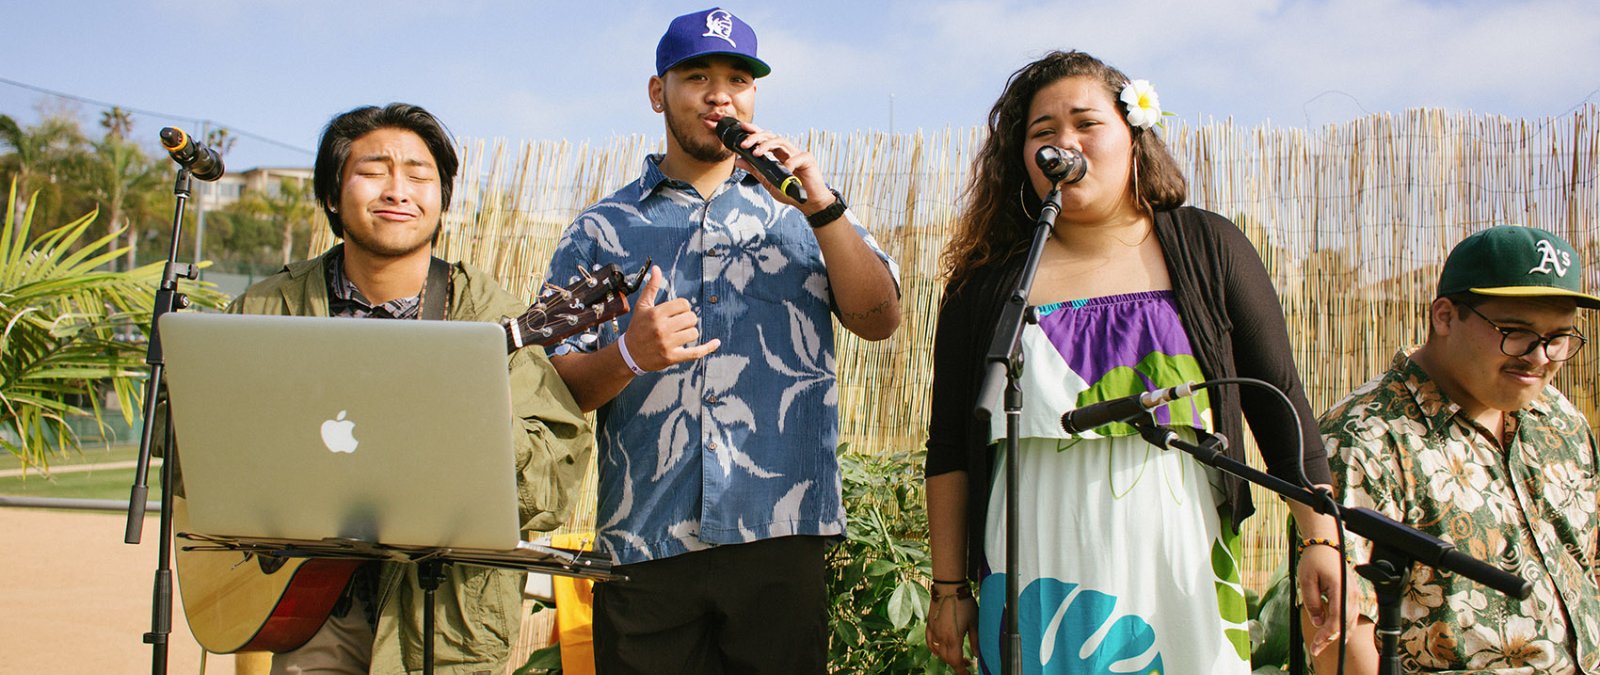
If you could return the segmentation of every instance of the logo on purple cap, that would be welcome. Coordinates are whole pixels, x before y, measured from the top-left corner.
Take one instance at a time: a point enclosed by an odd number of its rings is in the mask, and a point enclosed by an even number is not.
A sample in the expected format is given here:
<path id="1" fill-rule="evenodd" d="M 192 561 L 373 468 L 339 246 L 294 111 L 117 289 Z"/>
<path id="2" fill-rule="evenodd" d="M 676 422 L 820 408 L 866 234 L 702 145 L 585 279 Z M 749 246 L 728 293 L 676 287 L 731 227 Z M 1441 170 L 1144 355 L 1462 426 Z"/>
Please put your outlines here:
<path id="1" fill-rule="evenodd" d="M 732 38 L 733 26 L 733 15 L 725 10 L 718 9 L 706 15 L 706 31 L 701 37 L 712 37 L 722 39 L 735 48 L 738 46 Z"/>

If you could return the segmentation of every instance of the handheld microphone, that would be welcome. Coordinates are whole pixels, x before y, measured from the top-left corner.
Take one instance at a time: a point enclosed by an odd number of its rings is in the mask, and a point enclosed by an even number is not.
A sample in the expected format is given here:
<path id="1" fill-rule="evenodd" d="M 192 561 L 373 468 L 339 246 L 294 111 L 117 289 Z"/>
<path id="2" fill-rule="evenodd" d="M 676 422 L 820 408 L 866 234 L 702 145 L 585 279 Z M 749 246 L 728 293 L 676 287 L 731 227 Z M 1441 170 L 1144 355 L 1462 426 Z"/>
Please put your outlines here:
<path id="1" fill-rule="evenodd" d="M 1125 422 L 1149 413 L 1154 408 L 1174 400 L 1190 396 L 1204 386 L 1190 382 L 1169 388 L 1098 402 L 1066 412 L 1061 418 L 1061 426 L 1068 434 L 1076 434 L 1112 423 Z"/>
<path id="2" fill-rule="evenodd" d="M 724 116 L 717 121 L 716 134 L 727 148 L 746 160 L 752 166 L 768 181 L 782 192 L 800 203 L 805 203 L 808 197 L 806 191 L 797 178 L 770 153 L 758 156 L 741 145 L 750 135 L 742 126 L 739 120 L 730 116 Z"/>
<path id="3" fill-rule="evenodd" d="M 1046 145 L 1039 148 L 1035 157 L 1036 164 L 1047 178 L 1053 183 L 1073 184 L 1081 180 L 1086 174 L 1087 169 L 1085 157 L 1080 151 L 1073 149 L 1066 149 L 1051 145 Z"/>
<path id="4" fill-rule="evenodd" d="M 162 144 L 173 160 L 189 171 L 192 177 L 205 181 L 215 181 L 224 175 L 224 161 L 217 152 L 191 137 L 181 129 L 165 126 L 159 133 Z"/>

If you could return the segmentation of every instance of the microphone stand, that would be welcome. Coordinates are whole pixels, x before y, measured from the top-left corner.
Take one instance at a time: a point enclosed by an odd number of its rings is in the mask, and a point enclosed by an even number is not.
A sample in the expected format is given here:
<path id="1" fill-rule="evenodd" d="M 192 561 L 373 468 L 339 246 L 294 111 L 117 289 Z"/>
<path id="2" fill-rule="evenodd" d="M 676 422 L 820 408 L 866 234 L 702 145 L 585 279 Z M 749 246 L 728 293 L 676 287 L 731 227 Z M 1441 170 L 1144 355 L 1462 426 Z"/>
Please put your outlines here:
<path id="1" fill-rule="evenodd" d="M 1332 500 L 1320 499 L 1318 493 L 1253 468 L 1226 455 L 1227 439 L 1204 431 L 1198 444 L 1184 440 L 1171 430 L 1156 424 L 1152 416 L 1131 421 L 1146 441 L 1164 449 L 1177 449 L 1189 454 L 1202 463 L 1268 489 L 1284 497 L 1312 507 L 1320 513 L 1340 517 L 1346 529 L 1375 543 L 1371 561 L 1355 568 L 1360 575 L 1374 582 L 1379 606 L 1379 615 L 1376 627 L 1380 642 L 1380 675 L 1400 675 L 1400 665 L 1397 649 L 1402 623 L 1401 596 L 1413 563 L 1421 563 L 1442 570 L 1456 573 L 1509 596 L 1525 600 L 1533 588 L 1526 580 L 1458 551 L 1453 545 L 1366 508 L 1343 506 Z"/>
<path id="2" fill-rule="evenodd" d="M 979 392 L 975 416 L 981 420 L 991 419 L 1003 389 L 1007 432 L 1005 456 L 1006 474 L 1006 596 L 1004 616 L 1002 674 L 1021 675 L 1022 650 L 1017 613 L 1019 590 L 1018 567 L 1018 453 L 1020 418 L 1023 404 L 1021 381 L 1023 358 L 1020 341 L 1025 321 L 1037 324 L 1037 317 L 1027 302 L 1045 244 L 1049 238 L 1061 204 L 1061 184 L 1057 182 L 1045 199 L 1036 222 L 1031 246 L 1017 286 L 1002 308 L 994 337 L 986 357 L 986 373 Z"/>
<path id="3" fill-rule="evenodd" d="M 161 282 L 156 292 L 149 326 L 147 359 L 151 372 L 145 383 L 142 433 L 129 505 L 124 542 L 130 544 L 140 544 L 148 489 L 148 476 L 157 406 L 163 392 L 164 359 L 158 331 L 159 319 L 166 313 L 190 305 L 187 296 L 177 291 L 177 278 L 195 279 L 195 266 L 177 262 L 183 213 L 191 191 L 191 175 L 187 168 L 180 166 L 174 184 L 175 204 L 170 247 Z M 153 584 L 152 629 L 143 635 L 143 642 L 152 645 L 152 674 L 162 675 L 167 671 L 168 643 L 171 627 L 172 591 L 171 558 L 172 534 L 172 485 L 174 474 L 173 432 L 170 410 L 164 418 L 163 459 L 161 470 L 160 535 L 157 567 Z"/>

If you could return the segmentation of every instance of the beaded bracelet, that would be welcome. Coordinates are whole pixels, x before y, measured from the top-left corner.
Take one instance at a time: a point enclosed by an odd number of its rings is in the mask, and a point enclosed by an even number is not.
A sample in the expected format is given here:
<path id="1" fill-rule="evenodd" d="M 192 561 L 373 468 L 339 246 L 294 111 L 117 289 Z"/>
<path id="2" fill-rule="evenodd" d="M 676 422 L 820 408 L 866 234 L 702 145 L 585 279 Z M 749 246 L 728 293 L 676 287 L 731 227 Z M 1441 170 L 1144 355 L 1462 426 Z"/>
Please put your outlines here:
<path id="1" fill-rule="evenodd" d="M 1327 546 L 1339 552 L 1347 564 L 1351 559 L 1345 555 L 1336 542 L 1325 538 L 1304 538 L 1298 544 L 1296 552 L 1298 556 L 1302 556 L 1305 549 L 1310 546 L 1318 545 Z"/>

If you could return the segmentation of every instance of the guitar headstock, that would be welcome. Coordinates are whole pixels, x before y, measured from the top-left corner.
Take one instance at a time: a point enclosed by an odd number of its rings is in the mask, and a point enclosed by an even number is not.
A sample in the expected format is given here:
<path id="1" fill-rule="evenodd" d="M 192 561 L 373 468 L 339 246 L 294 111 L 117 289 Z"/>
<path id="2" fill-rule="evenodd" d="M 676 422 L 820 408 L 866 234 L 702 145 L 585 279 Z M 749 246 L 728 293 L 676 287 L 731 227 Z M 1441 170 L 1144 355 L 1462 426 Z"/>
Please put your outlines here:
<path id="1" fill-rule="evenodd" d="M 580 278 L 565 287 L 547 284 L 535 303 L 521 316 L 506 325 L 508 350 L 513 351 L 531 343 L 548 347 L 572 335 L 627 313 L 630 309 L 626 296 L 642 286 L 652 263 L 647 259 L 642 269 L 631 279 L 617 264 L 608 264 L 596 270 L 579 270 Z"/>

